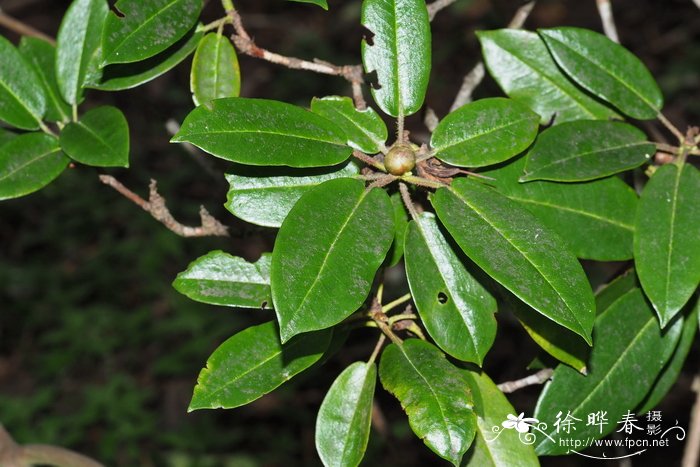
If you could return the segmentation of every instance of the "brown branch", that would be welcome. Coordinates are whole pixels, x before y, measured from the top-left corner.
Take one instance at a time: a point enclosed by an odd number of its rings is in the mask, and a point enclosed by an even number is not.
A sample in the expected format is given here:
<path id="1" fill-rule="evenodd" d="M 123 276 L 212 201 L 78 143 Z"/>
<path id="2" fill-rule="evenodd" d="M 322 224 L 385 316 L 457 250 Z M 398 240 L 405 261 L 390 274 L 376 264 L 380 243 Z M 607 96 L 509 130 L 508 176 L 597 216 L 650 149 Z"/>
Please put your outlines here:
<path id="1" fill-rule="evenodd" d="M 127 188 L 120 182 L 113 177 L 108 175 L 100 175 L 99 177 L 101 182 L 113 188 L 125 197 L 149 213 L 171 231 L 183 237 L 225 236 L 229 236 L 227 228 L 212 216 L 208 212 L 203 206 L 200 207 L 201 227 L 192 227 L 186 226 L 180 223 L 175 219 L 167 208 L 165 200 L 157 191 L 157 184 L 155 180 L 151 180 L 149 196 L 149 201 L 145 200 L 138 195 Z"/>
<path id="2" fill-rule="evenodd" d="M 438 12 L 454 3 L 457 0 L 436 0 L 428 5 L 427 6 L 430 21 L 432 21 Z"/>
<path id="3" fill-rule="evenodd" d="M 344 77 L 352 86 L 353 98 L 358 109 L 366 109 L 366 102 L 362 93 L 362 86 L 364 79 L 362 65 L 337 65 L 324 61 L 316 59 L 312 61 L 280 55 L 258 46 L 245 29 L 240 14 L 234 9 L 227 12 L 236 33 L 230 37 L 241 53 L 289 68 L 310 71 L 322 74 Z"/>
<path id="4" fill-rule="evenodd" d="M 551 378 L 553 371 L 551 368 L 546 368 L 519 380 L 505 382 L 498 385 L 498 388 L 504 393 L 511 393 L 528 386 L 542 384 Z"/>
<path id="5" fill-rule="evenodd" d="M 20 21 L 13 17 L 5 13 L 0 8 L 0 26 L 2 26 L 9 30 L 21 35 L 35 37 L 42 39 L 54 45 L 56 44 L 56 41 L 51 37 L 25 23 Z"/>
<path id="6" fill-rule="evenodd" d="M 407 186 L 403 183 L 399 183 L 399 188 L 402 199 L 411 217 L 414 221 L 418 221 L 418 213 L 412 200 Z"/>
<path id="7" fill-rule="evenodd" d="M 611 4 L 611 0 L 596 0 L 597 7 L 602 23 L 605 35 L 614 42 L 619 43 L 619 37 L 615 23 Z"/>
<path id="8" fill-rule="evenodd" d="M 682 461 L 682 467 L 696 467 L 700 462 L 700 376 L 696 376 L 693 381 L 692 388 L 696 393 L 696 399 L 692 409 L 689 431 Z"/>
<path id="9" fill-rule="evenodd" d="M 480 60 L 465 77 L 461 87 L 450 109 L 451 112 L 471 101 L 472 94 L 474 90 L 482 81 L 485 75 L 484 63 Z M 533 0 L 521 6 L 519 9 L 518 9 L 509 23 L 507 28 L 518 29 L 522 27 L 532 11 L 537 1 Z"/>
<path id="10" fill-rule="evenodd" d="M 57 446 L 41 445 L 29 445 L 21 446 L 16 443 L 0 423 L 0 466 L 7 467 L 22 467 L 34 465 L 52 465 L 58 467 L 105 467 L 101 463 L 75 452 Z"/>

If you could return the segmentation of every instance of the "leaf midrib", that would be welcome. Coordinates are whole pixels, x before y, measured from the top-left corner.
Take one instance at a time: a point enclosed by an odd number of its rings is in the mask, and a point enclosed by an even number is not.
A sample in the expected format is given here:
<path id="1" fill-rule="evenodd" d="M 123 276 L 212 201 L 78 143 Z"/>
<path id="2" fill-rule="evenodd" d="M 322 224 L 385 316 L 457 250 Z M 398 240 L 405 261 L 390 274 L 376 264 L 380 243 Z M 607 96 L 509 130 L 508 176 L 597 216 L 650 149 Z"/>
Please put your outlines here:
<path id="1" fill-rule="evenodd" d="M 0 181 L 4 180 L 8 178 L 26 167 L 32 164 L 41 159 L 49 156 L 56 152 L 60 152 L 60 148 L 54 148 L 47 152 L 42 153 L 39 155 L 29 160 L 0 177 Z"/>
<path id="2" fill-rule="evenodd" d="M 570 212 L 584 216 L 619 227 L 633 232 L 635 230 L 633 225 L 625 224 L 609 218 L 606 218 L 592 212 L 578 210 L 574 208 L 566 206 L 552 204 L 538 200 L 526 198 L 521 198 L 517 196 L 507 196 L 515 201 L 539 205 L 550 208 Z"/>
<path id="3" fill-rule="evenodd" d="M 671 267 L 674 245 L 675 222 L 676 214 L 676 209 L 678 198 L 683 167 L 677 167 L 677 174 L 675 178 L 673 192 L 673 199 L 672 203 L 669 242 L 669 249 L 667 257 L 666 273 L 665 278 L 664 303 L 668 308 L 668 297 L 671 284 Z M 660 320 L 664 321 L 663 316 Z"/>
<path id="4" fill-rule="evenodd" d="M 276 132 L 271 130 L 253 130 L 249 129 L 241 130 L 235 130 L 215 130 L 203 132 L 197 132 L 187 131 L 182 133 L 182 135 L 176 137 L 173 141 L 179 142 L 184 140 L 180 138 L 186 137 L 209 136 L 213 135 L 246 134 L 255 134 L 280 136 L 305 140 L 319 142 L 343 148 L 348 147 L 343 143 L 339 143 L 332 141 L 305 136 L 297 134 Z"/>
<path id="5" fill-rule="evenodd" d="M 489 135 L 492 133 L 514 126 L 516 126 L 522 122 L 526 122 L 532 118 L 530 117 L 522 117 L 522 118 L 515 120 L 503 125 L 497 126 L 491 128 L 486 131 L 478 133 L 474 133 L 466 138 L 454 143 L 442 146 L 436 146 L 436 150 L 435 155 L 439 155 L 443 151 L 447 150 L 453 147 L 471 142 L 476 139 Z"/>

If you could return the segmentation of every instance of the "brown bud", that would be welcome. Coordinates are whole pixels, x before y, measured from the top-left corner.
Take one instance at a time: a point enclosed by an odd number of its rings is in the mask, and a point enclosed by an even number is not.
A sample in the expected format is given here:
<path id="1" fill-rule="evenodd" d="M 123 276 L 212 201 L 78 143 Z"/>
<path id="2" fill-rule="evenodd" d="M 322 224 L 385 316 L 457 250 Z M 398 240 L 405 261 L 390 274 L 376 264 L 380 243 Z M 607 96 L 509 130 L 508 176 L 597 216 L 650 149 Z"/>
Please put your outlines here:
<path id="1" fill-rule="evenodd" d="M 414 150 L 410 145 L 404 144 L 395 144 L 389 151 L 384 160 L 384 164 L 386 169 L 390 174 L 398 176 L 402 175 L 412 170 L 416 164 L 416 154 Z"/>

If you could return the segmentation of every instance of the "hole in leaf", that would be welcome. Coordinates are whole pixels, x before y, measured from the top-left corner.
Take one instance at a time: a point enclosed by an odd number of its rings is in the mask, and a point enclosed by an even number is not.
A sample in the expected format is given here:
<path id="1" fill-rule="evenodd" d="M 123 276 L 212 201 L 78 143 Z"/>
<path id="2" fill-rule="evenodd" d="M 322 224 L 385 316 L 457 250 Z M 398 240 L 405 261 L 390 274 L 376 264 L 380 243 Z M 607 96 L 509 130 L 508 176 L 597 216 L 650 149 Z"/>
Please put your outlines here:
<path id="1" fill-rule="evenodd" d="M 261 309 L 263 310 L 267 307 L 268 303 L 267 301 L 263 301 L 261 305 Z"/>
<path id="2" fill-rule="evenodd" d="M 362 29 L 362 33 L 363 39 L 367 44 L 369 46 L 373 46 L 374 44 L 373 39 L 375 34 L 369 29 L 368 28 L 363 26 Z"/>
<path id="3" fill-rule="evenodd" d="M 381 89 L 382 86 L 379 84 L 376 70 L 371 71 L 373 72 L 367 73 L 365 75 L 365 80 L 369 85 L 371 88 L 376 90 Z"/>
<path id="4" fill-rule="evenodd" d="M 439 292 L 437 298 L 439 303 L 442 304 L 446 304 L 448 301 L 448 297 L 445 293 L 441 292 Z"/>

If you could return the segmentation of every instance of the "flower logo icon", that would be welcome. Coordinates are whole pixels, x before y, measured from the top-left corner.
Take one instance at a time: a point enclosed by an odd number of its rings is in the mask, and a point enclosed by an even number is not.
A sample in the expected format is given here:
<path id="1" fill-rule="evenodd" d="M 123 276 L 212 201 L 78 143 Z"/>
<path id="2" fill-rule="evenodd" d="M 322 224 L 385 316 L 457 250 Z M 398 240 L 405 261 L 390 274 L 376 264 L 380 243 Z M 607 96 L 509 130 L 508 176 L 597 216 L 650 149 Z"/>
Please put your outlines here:
<path id="1" fill-rule="evenodd" d="M 526 418 L 522 412 L 517 416 L 510 414 L 507 415 L 507 420 L 503 421 L 502 424 L 503 428 L 508 429 L 515 429 L 520 433 L 527 433 L 531 425 L 540 422 L 535 418 Z"/>

